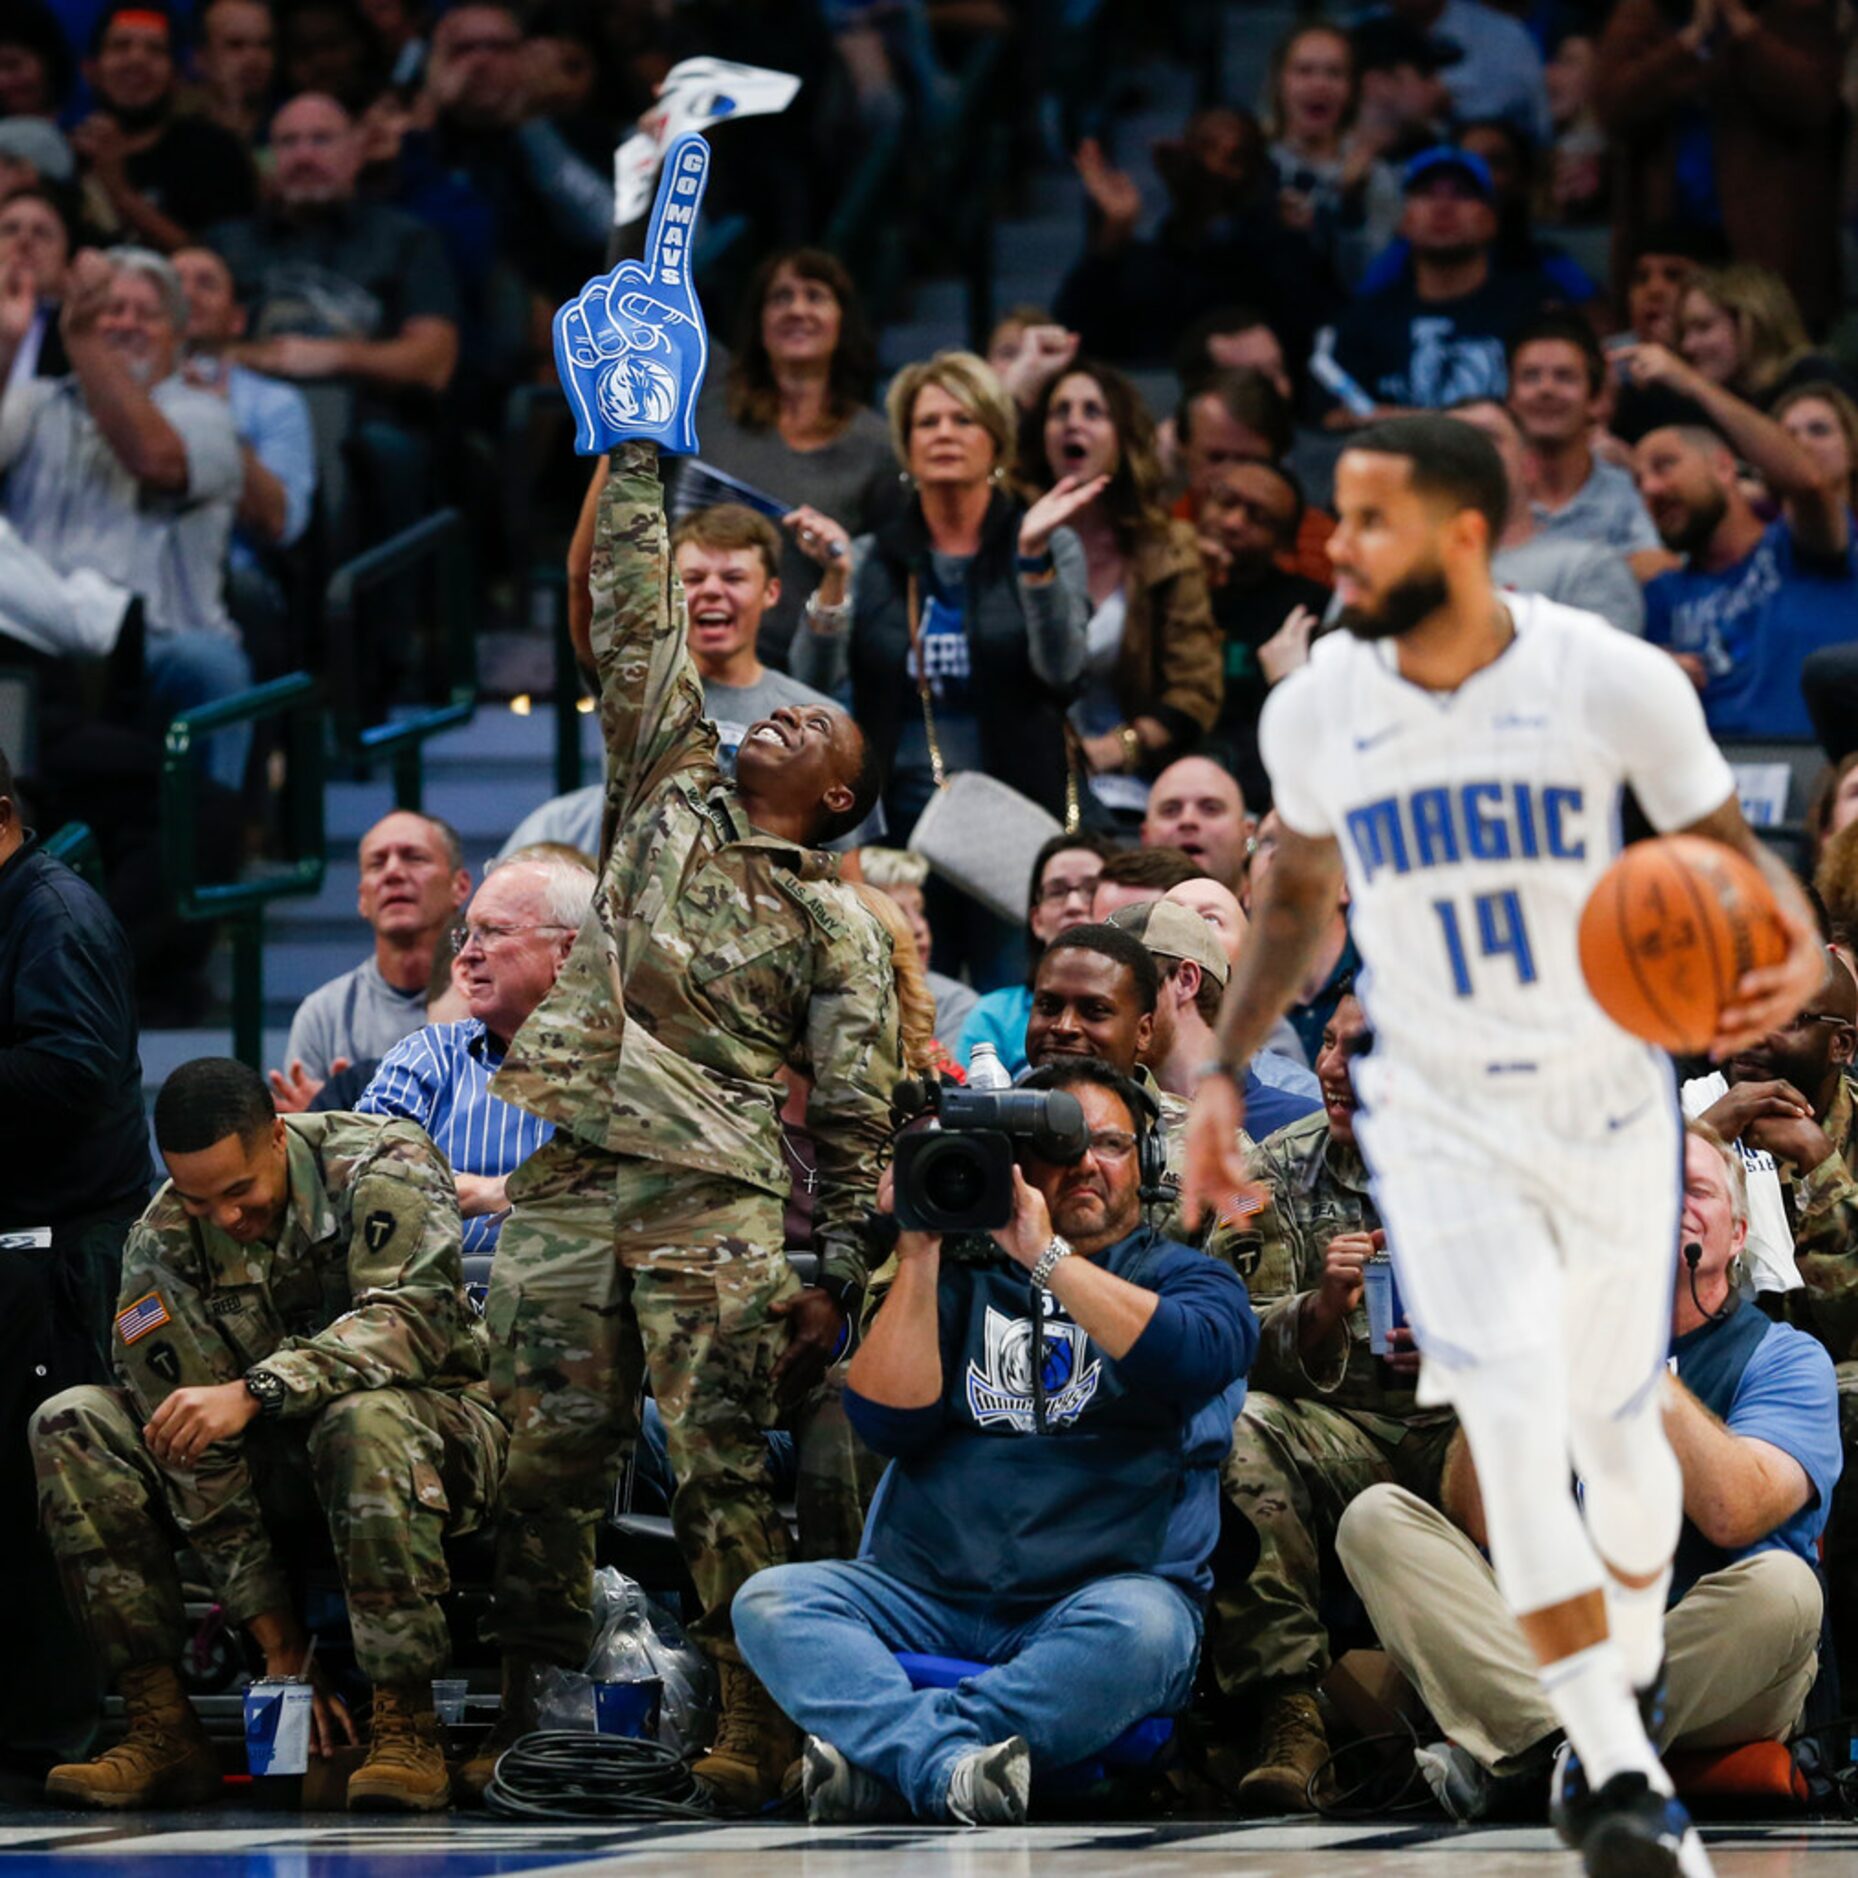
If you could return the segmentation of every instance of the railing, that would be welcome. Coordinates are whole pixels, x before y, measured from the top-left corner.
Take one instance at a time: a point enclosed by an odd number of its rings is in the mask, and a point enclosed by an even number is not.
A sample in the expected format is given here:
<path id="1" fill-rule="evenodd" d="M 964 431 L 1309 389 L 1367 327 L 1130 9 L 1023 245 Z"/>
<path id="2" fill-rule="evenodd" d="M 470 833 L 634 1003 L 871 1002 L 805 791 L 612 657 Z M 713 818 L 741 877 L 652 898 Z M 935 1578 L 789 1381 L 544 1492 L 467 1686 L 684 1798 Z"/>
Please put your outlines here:
<path id="1" fill-rule="evenodd" d="M 294 673 L 234 696 L 197 707 L 173 719 L 167 731 L 163 761 L 161 817 L 164 880 L 179 915 L 190 920 L 224 920 L 232 947 L 234 1056 L 256 1068 L 262 1067 L 264 911 L 274 898 L 318 892 L 324 879 L 324 717 L 320 684 L 306 674 Z M 231 881 L 202 881 L 196 837 L 205 747 L 213 732 L 272 719 L 284 720 L 283 834 L 287 860 Z"/>
<path id="2" fill-rule="evenodd" d="M 339 753 L 364 764 L 383 759 L 391 761 L 396 806 L 417 811 L 423 803 L 423 746 L 433 735 L 468 722 L 476 709 L 476 606 L 465 525 L 458 511 L 446 508 L 342 565 L 331 576 L 326 593 L 325 616 L 333 734 Z M 375 671 L 363 642 L 368 598 L 397 581 L 412 589 L 429 575 L 436 585 L 436 631 L 425 662 L 437 700 L 368 723 Z M 400 646 L 418 646 L 419 635 L 409 632 L 398 640 Z"/>
<path id="3" fill-rule="evenodd" d="M 68 866 L 100 894 L 103 890 L 104 880 L 101 853 L 94 833 L 87 823 L 72 821 L 64 824 L 43 842 L 43 851 Z"/>

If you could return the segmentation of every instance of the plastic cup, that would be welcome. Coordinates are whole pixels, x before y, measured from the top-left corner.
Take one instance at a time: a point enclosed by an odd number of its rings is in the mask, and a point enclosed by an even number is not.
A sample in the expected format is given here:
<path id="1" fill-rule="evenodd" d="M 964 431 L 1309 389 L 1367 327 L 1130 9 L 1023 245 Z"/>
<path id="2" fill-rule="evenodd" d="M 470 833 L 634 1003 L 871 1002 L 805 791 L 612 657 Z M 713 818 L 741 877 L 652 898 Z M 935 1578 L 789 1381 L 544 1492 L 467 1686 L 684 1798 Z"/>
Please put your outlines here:
<path id="1" fill-rule="evenodd" d="M 596 1731 L 605 1735 L 640 1737 L 649 1734 L 662 1695 L 663 1685 L 657 1678 L 634 1682 L 596 1682 L 593 1686 Z"/>
<path id="2" fill-rule="evenodd" d="M 245 1738 L 248 1772 L 255 1777 L 305 1774 L 308 1768 L 312 1713 L 312 1688 L 307 1682 L 265 1679 L 249 1684 L 244 1697 Z"/>
<path id="3" fill-rule="evenodd" d="M 464 1678 L 432 1680 L 432 1691 L 437 1720 L 444 1725 L 456 1725 L 462 1723 L 465 1717 L 468 1682 Z"/>
<path id="4" fill-rule="evenodd" d="M 1389 1331 L 1393 1328 L 1395 1306 L 1392 1261 L 1384 1252 L 1369 1258 L 1364 1271 L 1364 1288 L 1369 1327 L 1369 1343 L 1371 1352 L 1376 1356 L 1386 1356 Z"/>

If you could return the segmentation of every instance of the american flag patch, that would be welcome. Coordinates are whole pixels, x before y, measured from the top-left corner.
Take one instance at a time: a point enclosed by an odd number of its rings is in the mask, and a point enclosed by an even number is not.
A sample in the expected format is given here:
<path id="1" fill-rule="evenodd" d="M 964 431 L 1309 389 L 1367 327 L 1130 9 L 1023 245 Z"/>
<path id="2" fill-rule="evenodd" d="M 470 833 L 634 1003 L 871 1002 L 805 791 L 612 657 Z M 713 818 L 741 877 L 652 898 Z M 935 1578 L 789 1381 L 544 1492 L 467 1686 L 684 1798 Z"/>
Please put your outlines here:
<path id="1" fill-rule="evenodd" d="M 132 1345 L 142 1337 L 171 1322 L 169 1311 L 158 1292 L 150 1292 L 120 1313 L 116 1320 L 116 1328 L 119 1339 L 126 1346 Z"/>

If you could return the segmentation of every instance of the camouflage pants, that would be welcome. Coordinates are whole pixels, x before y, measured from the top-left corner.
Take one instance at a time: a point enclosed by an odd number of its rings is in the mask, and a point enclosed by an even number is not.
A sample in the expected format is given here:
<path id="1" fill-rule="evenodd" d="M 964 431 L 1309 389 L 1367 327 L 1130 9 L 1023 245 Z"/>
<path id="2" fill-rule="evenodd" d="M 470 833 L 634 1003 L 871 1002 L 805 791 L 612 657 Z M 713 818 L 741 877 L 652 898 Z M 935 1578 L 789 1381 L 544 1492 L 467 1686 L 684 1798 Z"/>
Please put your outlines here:
<path id="1" fill-rule="evenodd" d="M 309 1420 L 251 1424 L 241 1443 L 267 1522 L 323 1511 L 348 1603 L 357 1662 L 374 1682 L 422 1681 L 441 1671 L 449 1655 L 447 1628 L 436 1600 L 450 1588 L 442 1541 L 483 1525 L 494 1497 L 507 1437 L 496 1417 L 477 1400 L 423 1389 L 388 1388 L 344 1394 Z M 185 1630 L 181 1586 L 174 1555 L 181 1536 L 168 1510 L 167 1477 L 142 1438 L 139 1419 L 123 1391 L 86 1386 L 62 1393 L 40 1408 L 30 1429 L 41 1521 L 73 1605 L 111 1682 L 128 1666 L 180 1659 Z"/>
<path id="2" fill-rule="evenodd" d="M 855 1559 L 861 1543 L 866 1515 L 886 1463 L 859 1439 L 843 1408 L 844 1367 L 835 1368 L 789 1421 L 796 1441 L 798 1468 L 796 1509 L 798 1531 L 797 1556 L 803 1562 Z"/>
<path id="3" fill-rule="evenodd" d="M 1841 1685 L 1848 1697 L 1858 1690 L 1858 1360 L 1836 1365 L 1839 1411 L 1844 1467 L 1833 1493 L 1824 1542 L 1824 1569 L 1832 1635 L 1838 1657 Z"/>
<path id="4" fill-rule="evenodd" d="M 1248 1577 L 1216 1581 L 1208 1616 L 1205 1656 L 1223 1696 L 1244 1696 L 1266 1683 L 1311 1682 L 1325 1674 L 1331 1662 L 1328 1632 L 1319 1615 L 1324 1567 L 1333 1560 L 1335 1531 L 1348 1504 L 1371 1484 L 1393 1481 L 1434 1502 L 1453 1421 L 1444 1416 L 1413 1427 L 1333 1409 L 1323 1404 L 1253 1393 L 1235 1423 L 1233 1446 L 1221 1478 L 1224 1499 L 1256 1532 L 1260 1554 Z"/>
<path id="5" fill-rule="evenodd" d="M 513 1435 L 499 1509 L 495 1596 L 484 1634 L 494 1644 L 578 1667 L 592 1644 L 590 1605 L 595 1535 L 636 1428 L 643 1378 L 649 1372 L 677 1485 L 671 1506 L 674 1531 L 703 1608 L 692 1636 L 714 1655 L 738 1661 L 728 1614 L 735 1591 L 755 1572 L 789 1558 L 789 1534 L 770 1493 L 762 1431 L 778 1419 L 770 1375 L 788 1334 L 770 1308 L 802 1288 L 785 1256 L 780 1198 L 740 1183 L 601 1150 L 559 1134 L 509 1177 L 512 1212 L 502 1228 L 487 1307 L 492 1387 Z"/>

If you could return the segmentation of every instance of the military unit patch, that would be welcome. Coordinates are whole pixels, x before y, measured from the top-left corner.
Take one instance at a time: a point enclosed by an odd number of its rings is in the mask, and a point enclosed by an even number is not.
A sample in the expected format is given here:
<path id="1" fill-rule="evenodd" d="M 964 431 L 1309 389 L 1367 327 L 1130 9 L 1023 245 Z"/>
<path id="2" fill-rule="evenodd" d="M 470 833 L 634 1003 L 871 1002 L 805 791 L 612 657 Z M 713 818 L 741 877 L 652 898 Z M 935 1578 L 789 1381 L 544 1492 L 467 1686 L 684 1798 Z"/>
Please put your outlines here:
<path id="1" fill-rule="evenodd" d="M 391 1211 L 381 1210 L 367 1216 L 363 1224 L 363 1236 L 370 1250 L 377 1253 L 383 1250 L 391 1240 L 399 1225 L 397 1217 Z"/>
<path id="2" fill-rule="evenodd" d="M 151 1291 L 122 1311 L 116 1319 L 116 1330 L 122 1345 L 129 1346 L 171 1321 L 169 1312 L 159 1293 Z"/>
<path id="3" fill-rule="evenodd" d="M 180 1374 L 180 1360 L 177 1352 L 172 1344 L 164 1340 L 151 1346 L 144 1359 L 149 1369 L 156 1375 L 171 1385 L 178 1385 Z"/>

